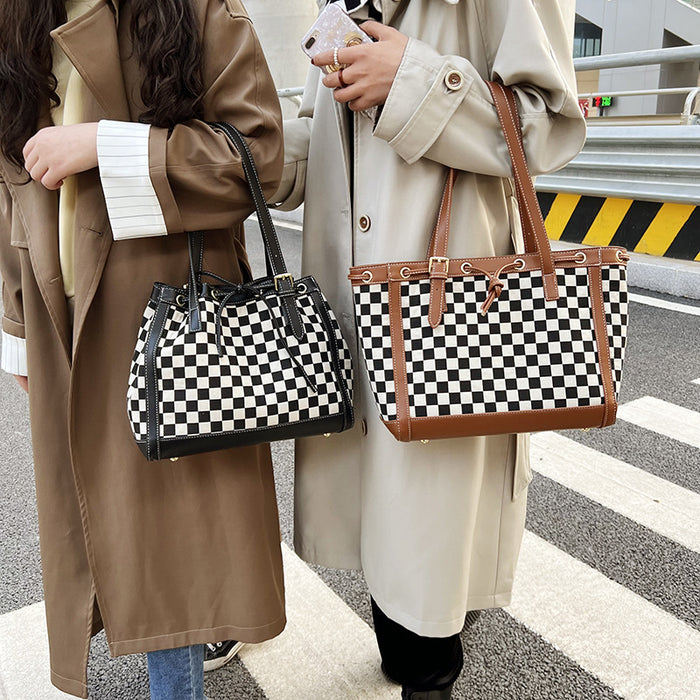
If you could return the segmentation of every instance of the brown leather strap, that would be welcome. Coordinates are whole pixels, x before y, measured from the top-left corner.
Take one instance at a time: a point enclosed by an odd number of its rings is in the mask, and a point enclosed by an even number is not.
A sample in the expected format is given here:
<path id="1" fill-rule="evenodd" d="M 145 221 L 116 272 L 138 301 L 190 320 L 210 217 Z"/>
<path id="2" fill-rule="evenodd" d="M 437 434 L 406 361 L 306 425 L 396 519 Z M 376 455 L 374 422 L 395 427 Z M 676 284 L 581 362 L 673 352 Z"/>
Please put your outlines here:
<path id="1" fill-rule="evenodd" d="M 589 282 L 589 291 L 591 299 L 594 329 L 598 351 L 598 358 L 604 393 L 604 399 L 605 409 L 600 427 L 605 427 L 614 423 L 616 418 L 617 403 L 615 395 L 607 324 L 605 314 L 602 284 L 602 274 L 600 265 L 588 268 Z"/>
<path id="2" fill-rule="evenodd" d="M 483 275 L 488 278 L 497 277 L 503 272 L 504 266 L 516 265 L 520 272 L 540 271 L 540 258 L 535 254 L 510 254 L 502 256 L 475 258 L 450 258 L 448 268 L 448 277 L 460 279 L 476 274 Z M 348 278 L 353 285 L 379 284 L 394 280 L 402 281 L 429 278 L 429 263 L 425 260 L 419 260 L 350 267 Z M 613 265 L 618 266 L 627 264 L 630 256 L 620 247 L 588 247 L 553 252 L 556 269 Z"/>
<path id="3" fill-rule="evenodd" d="M 514 178 L 525 243 L 526 253 L 537 253 L 541 260 L 545 298 L 549 301 L 559 298 L 558 288 L 552 255 L 541 212 L 527 164 L 524 149 L 516 100 L 512 90 L 496 82 L 487 81 L 487 85 L 491 93 L 506 141 L 512 164 Z"/>
<path id="4" fill-rule="evenodd" d="M 452 415 L 411 418 L 411 428 L 412 440 L 426 440 L 473 436 L 516 433 L 537 432 L 545 430 L 558 430 L 580 428 L 592 428 L 600 426 L 604 410 L 604 405 L 587 406 L 526 411 L 513 411 L 498 413 L 457 414 Z M 398 430 L 396 421 L 384 423 L 394 436 L 398 439 Z"/>
<path id="5" fill-rule="evenodd" d="M 401 0 L 399 5 L 396 9 L 388 26 L 396 27 L 398 22 L 405 12 L 409 4 L 410 0 Z"/>
<path id="6" fill-rule="evenodd" d="M 397 416 L 397 439 L 401 441 L 411 441 L 411 428 L 409 414 L 408 382 L 407 377 L 404 336 L 403 329 L 401 295 L 401 281 L 393 281 L 388 284 L 389 292 L 389 316 L 395 393 Z"/>
<path id="7" fill-rule="evenodd" d="M 440 325 L 446 306 L 445 287 L 448 276 L 449 261 L 447 254 L 452 199 L 456 174 L 455 170 L 450 167 L 444 189 L 437 221 L 430 241 L 428 253 L 430 286 L 429 321 L 432 328 L 436 328 Z"/>
<path id="8" fill-rule="evenodd" d="M 451 167 L 448 172 L 444 188 L 439 211 L 437 221 L 430 240 L 428 252 L 428 257 L 441 256 L 443 257 L 447 255 L 452 196 L 457 173 Z"/>

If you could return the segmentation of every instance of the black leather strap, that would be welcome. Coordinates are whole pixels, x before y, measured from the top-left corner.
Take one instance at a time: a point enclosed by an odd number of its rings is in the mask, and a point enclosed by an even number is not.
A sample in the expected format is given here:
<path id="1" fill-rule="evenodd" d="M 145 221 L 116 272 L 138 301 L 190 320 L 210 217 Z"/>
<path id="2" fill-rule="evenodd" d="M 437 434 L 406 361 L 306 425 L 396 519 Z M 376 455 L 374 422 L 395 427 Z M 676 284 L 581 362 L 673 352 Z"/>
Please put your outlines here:
<path id="1" fill-rule="evenodd" d="M 245 139 L 236 128 L 226 122 L 215 122 L 210 125 L 217 128 L 224 133 L 240 154 L 244 170 L 253 199 L 264 244 L 268 269 L 272 272 L 284 310 L 296 338 L 300 340 L 304 337 L 303 325 L 296 306 L 293 278 L 288 273 L 286 265 L 268 207 L 264 195 L 252 154 Z"/>
<path id="2" fill-rule="evenodd" d="M 188 235 L 189 259 L 190 263 L 190 275 L 188 293 L 188 301 L 189 321 L 190 331 L 195 332 L 201 330 L 201 314 L 199 306 L 199 286 L 202 274 L 203 252 L 203 239 L 204 237 L 202 232 L 190 232 Z"/>
<path id="3" fill-rule="evenodd" d="M 352 427 L 354 423 L 354 411 L 350 394 L 349 389 L 345 380 L 345 374 L 344 369 L 341 364 L 338 344 L 335 331 L 322 296 L 318 289 L 314 289 L 310 291 L 310 296 L 318 314 L 322 320 L 331 348 L 331 356 L 338 385 L 343 398 L 343 414 L 344 422 L 341 430 L 346 430 Z"/>
<path id="4" fill-rule="evenodd" d="M 389 24 L 389 26 L 395 27 L 407 8 L 410 0 L 401 0 L 400 4 L 395 11 Z"/>
<path id="5" fill-rule="evenodd" d="M 168 309 L 168 304 L 158 302 L 155 315 L 151 324 L 146 344 L 146 357 L 144 369 L 146 382 L 147 424 L 146 458 L 150 460 L 161 460 L 160 445 L 160 410 L 158 394 L 157 346 L 163 332 Z"/>

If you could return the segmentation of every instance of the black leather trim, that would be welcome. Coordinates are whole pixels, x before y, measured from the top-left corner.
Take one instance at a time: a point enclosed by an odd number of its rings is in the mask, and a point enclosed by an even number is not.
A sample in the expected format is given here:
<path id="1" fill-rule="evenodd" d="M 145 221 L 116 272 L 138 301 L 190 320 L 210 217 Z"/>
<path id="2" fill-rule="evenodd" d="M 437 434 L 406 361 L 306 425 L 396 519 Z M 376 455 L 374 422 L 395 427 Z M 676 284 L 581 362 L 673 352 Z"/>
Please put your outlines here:
<path id="1" fill-rule="evenodd" d="M 146 360 L 144 366 L 146 385 L 146 395 L 148 420 L 147 427 L 147 459 L 160 459 L 160 409 L 157 382 L 158 377 L 156 363 L 157 357 L 156 353 L 158 343 L 163 332 L 165 321 L 167 317 L 168 303 L 160 302 L 157 306 L 155 315 L 151 323 L 146 345 Z"/>
<path id="2" fill-rule="evenodd" d="M 197 437 L 164 439 L 160 441 L 159 456 L 155 457 L 150 457 L 146 442 L 136 442 L 145 457 L 150 461 L 180 457 L 220 450 L 316 435 L 341 432 L 345 423 L 345 417 L 342 413 L 317 420 L 271 427 L 263 429 Z"/>
<path id="3" fill-rule="evenodd" d="M 310 291 L 310 296 L 318 313 L 322 319 L 323 325 L 330 342 L 332 358 L 336 380 L 343 396 L 344 416 L 345 422 L 342 430 L 350 429 L 354 423 L 354 413 L 352 400 L 341 365 L 339 351 L 334 329 L 320 290 L 314 280 L 314 289 Z"/>
<path id="4" fill-rule="evenodd" d="M 199 232 L 192 232 L 188 234 L 188 244 L 190 267 L 189 291 L 188 296 L 189 328 L 191 332 L 196 332 L 201 330 L 201 311 L 199 307 L 198 295 L 199 285 L 201 277 L 203 256 L 203 233 Z"/>
<path id="5" fill-rule="evenodd" d="M 228 284 L 217 285 L 205 283 L 199 286 L 199 299 L 208 298 L 218 301 L 231 292 L 240 290 L 240 301 L 242 302 L 250 298 L 250 293 L 245 293 L 247 289 L 253 290 L 255 294 L 265 296 L 276 295 L 273 278 L 258 278 L 256 280 L 238 285 Z M 172 304 L 176 304 L 185 310 L 189 304 L 178 303 L 178 297 L 182 297 L 186 300 L 189 294 L 189 287 L 175 287 L 159 282 L 155 282 L 150 299 L 155 302 L 163 301 Z M 306 286 L 306 293 L 319 288 L 313 277 L 308 276 L 295 280 L 294 295 L 299 295 L 298 287 Z M 235 305 L 236 299 L 229 301 L 227 305 Z"/>

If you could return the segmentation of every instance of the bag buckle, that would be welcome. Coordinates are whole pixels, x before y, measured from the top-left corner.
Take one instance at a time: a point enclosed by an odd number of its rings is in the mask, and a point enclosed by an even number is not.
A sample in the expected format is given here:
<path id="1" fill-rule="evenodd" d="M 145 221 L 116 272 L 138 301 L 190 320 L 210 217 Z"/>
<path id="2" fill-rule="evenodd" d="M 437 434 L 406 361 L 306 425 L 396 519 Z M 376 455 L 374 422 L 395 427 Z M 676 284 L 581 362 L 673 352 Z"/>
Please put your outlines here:
<path id="1" fill-rule="evenodd" d="M 450 259 L 447 257 L 435 256 L 429 257 L 429 275 L 433 270 L 433 266 L 436 264 L 444 264 L 446 273 L 449 265 Z"/>
<path id="2" fill-rule="evenodd" d="M 279 282 L 285 279 L 289 281 L 290 288 L 294 288 L 294 279 L 291 273 L 282 273 L 274 277 L 274 281 L 275 291 L 279 291 Z"/>

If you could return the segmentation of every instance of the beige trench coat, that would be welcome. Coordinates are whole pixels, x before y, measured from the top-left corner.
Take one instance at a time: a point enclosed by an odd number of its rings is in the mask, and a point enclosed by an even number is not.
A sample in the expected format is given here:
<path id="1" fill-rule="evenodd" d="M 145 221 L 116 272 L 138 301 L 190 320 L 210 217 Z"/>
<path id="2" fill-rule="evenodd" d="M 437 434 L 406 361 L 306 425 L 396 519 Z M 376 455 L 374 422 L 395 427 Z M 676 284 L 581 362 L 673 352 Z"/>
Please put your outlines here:
<path id="1" fill-rule="evenodd" d="M 41 550 L 53 683 L 67 693 L 87 698 L 86 667 L 90 635 L 104 626 L 113 656 L 229 639 L 257 642 L 276 636 L 285 625 L 281 548 L 273 478 L 268 445 L 148 464 L 131 437 L 126 411 L 126 392 L 130 363 L 142 313 L 155 280 L 182 285 L 188 271 L 186 229 L 217 229 L 206 237 L 205 268 L 238 280 L 245 260 L 241 223 L 252 209 L 240 162 L 224 138 L 198 121 L 173 129 L 150 129 L 150 174 L 170 236 L 113 241 L 97 170 L 78 176 L 75 324 L 71 333 L 59 264 L 57 237 L 57 195 L 38 184 L 19 184 L 23 179 L 7 161 L 0 160 L 0 273 L 3 279 L 4 333 L 26 340 Z M 238 0 L 195 0 L 196 11 L 203 30 L 204 117 L 232 122 L 249 138 L 268 194 L 278 185 L 282 164 L 281 114 L 273 83 L 251 24 Z M 84 102 L 85 120 L 136 121 L 141 111 L 138 70 L 129 42 L 129 1 L 102 0 L 89 13 L 52 34 L 80 72 L 88 88 Z"/>
<path id="2" fill-rule="evenodd" d="M 320 71 L 311 69 L 298 119 L 285 123 L 285 172 L 275 201 L 290 209 L 305 201 L 303 269 L 317 277 L 342 323 L 345 336 L 355 351 L 357 425 L 350 433 L 298 441 L 296 453 L 296 548 L 309 561 L 337 567 L 362 567 L 372 596 L 387 615 L 414 632 L 428 636 L 447 636 L 461 630 L 466 610 L 508 605 L 524 526 L 527 488 L 530 478 L 527 435 L 433 441 L 428 444 L 397 442 L 379 420 L 362 361 L 357 355 L 351 291 L 347 276 L 350 265 L 425 258 L 448 166 L 460 169 L 453 208 L 449 256 L 457 257 L 502 255 L 520 246 L 522 239 L 512 192 L 507 152 L 485 80 L 497 78 L 516 88 L 529 164 L 535 174 L 559 169 L 580 150 L 586 130 L 577 102 L 572 59 L 574 0 L 412 0 L 396 27 L 410 38 L 390 94 L 376 125 L 363 114 L 351 121 L 320 81 Z M 389 24 L 398 2 L 383 0 L 383 18 Z"/>

